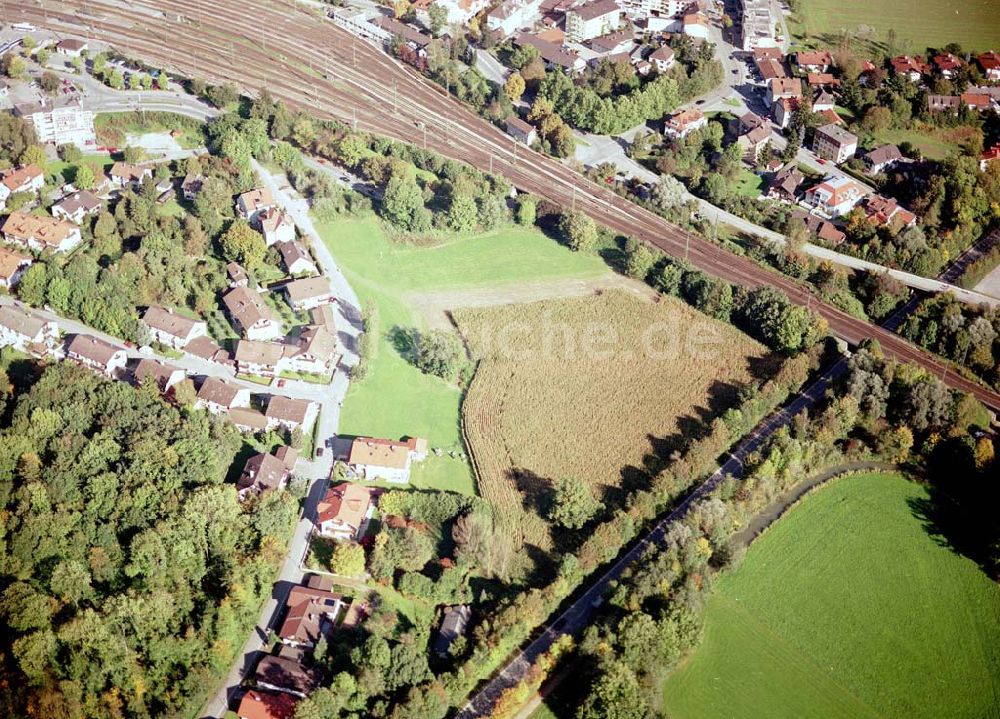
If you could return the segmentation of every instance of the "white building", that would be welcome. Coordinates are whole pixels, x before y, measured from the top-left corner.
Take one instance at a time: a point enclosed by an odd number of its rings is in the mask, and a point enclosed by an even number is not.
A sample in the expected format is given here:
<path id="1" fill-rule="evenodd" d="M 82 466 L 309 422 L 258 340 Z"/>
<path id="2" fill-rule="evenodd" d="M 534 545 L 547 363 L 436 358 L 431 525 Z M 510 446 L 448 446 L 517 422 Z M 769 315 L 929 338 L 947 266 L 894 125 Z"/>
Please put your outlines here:
<path id="1" fill-rule="evenodd" d="M 573 42 L 580 42 L 593 39 L 619 29 L 621 20 L 621 7 L 613 0 L 595 0 L 586 4 L 567 10 L 565 17 L 565 31 L 567 40 Z"/>
<path id="2" fill-rule="evenodd" d="M 741 0 L 743 51 L 750 51 L 759 47 L 777 47 L 778 43 L 775 31 L 778 20 L 775 16 L 771 0 Z"/>
<path id="3" fill-rule="evenodd" d="M 540 20 L 540 12 L 541 0 L 505 0 L 501 4 L 492 10 L 487 16 L 487 29 L 491 32 L 501 32 L 504 37 L 508 37 L 523 28 L 530 28 Z"/>
<path id="4" fill-rule="evenodd" d="M 280 242 L 291 242 L 295 240 L 296 234 L 295 225 L 292 219 L 283 209 L 270 208 L 259 213 L 255 222 L 255 226 L 264 236 L 266 245 L 270 246 Z"/>
<path id="5" fill-rule="evenodd" d="M 127 362 L 127 356 L 124 350 L 94 336 L 80 334 L 73 336 L 66 348 L 67 358 L 93 370 L 110 377 L 117 377 L 124 369 Z"/>
<path id="6" fill-rule="evenodd" d="M 620 5 L 627 16 L 635 20 L 648 19 L 652 17 L 671 18 L 678 16 L 691 4 L 691 0 L 621 0 Z"/>
<path id="7" fill-rule="evenodd" d="M 347 461 L 349 467 L 365 479 L 374 480 L 382 480 L 398 483 L 408 483 L 410 478 L 411 462 L 425 460 L 427 453 L 427 440 L 418 438 L 410 438 L 404 442 L 382 439 L 358 437 L 353 441 Z"/>
<path id="8" fill-rule="evenodd" d="M 32 122 L 40 143 L 73 144 L 84 150 L 96 148 L 96 139 L 93 121 L 93 112 L 83 109 L 81 100 L 74 95 L 47 99 L 42 102 L 21 103 L 14 106 L 14 113 Z"/>
<path id="9" fill-rule="evenodd" d="M 35 316 L 20 308 L 8 305 L 0 306 L 0 347 L 12 347 L 19 351 L 29 353 L 38 356 L 44 356 L 52 350 L 58 337 L 58 329 L 56 323 Z"/>
<path id="10" fill-rule="evenodd" d="M 866 193 L 865 188 L 849 177 L 841 175 L 827 178 L 821 183 L 808 189 L 805 194 L 805 201 L 830 217 L 835 217 L 845 215 L 859 203 Z"/>
<path id="11" fill-rule="evenodd" d="M 205 322 L 189 318 L 170 310 L 155 306 L 150 306 L 143 315 L 143 322 L 149 330 L 153 340 L 160 343 L 176 349 L 182 349 L 195 338 L 207 335 L 207 326 Z"/>
<path id="12" fill-rule="evenodd" d="M 55 253 L 70 251 L 82 241 L 82 235 L 79 227 L 69 222 L 46 216 L 42 216 L 16 211 L 6 217 L 0 229 L 5 240 L 39 253 L 49 249 Z"/>

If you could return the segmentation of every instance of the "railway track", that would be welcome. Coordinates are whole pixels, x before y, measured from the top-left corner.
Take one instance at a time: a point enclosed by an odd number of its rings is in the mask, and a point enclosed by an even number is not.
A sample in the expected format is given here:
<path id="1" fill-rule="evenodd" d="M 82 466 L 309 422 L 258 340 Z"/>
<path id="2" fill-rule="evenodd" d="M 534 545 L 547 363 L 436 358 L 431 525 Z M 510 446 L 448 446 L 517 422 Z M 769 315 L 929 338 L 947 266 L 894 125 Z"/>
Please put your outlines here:
<path id="1" fill-rule="evenodd" d="M 656 215 L 583 178 L 568 167 L 522 147 L 417 74 L 367 42 L 348 33 L 317 13 L 291 0 L 218 0 L 210 5 L 194 0 L 155 0 L 117 4 L 104 0 L 42 0 L 6 5 L 7 21 L 27 21 L 60 33 L 109 42 L 122 52 L 184 76 L 199 77 L 215 83 L 232 81 L 251 94 L 263 88 L 295 109 L 305 109 L 319 117 L 340 120 L 366 131 L 403 140 L 507 177 L 515 186 L 564 206 L 573 206 L 618 232 L 638 237 L 674 257 L 686 256 L 692 265 L 712 275 L 751 288 L 768 285 L 784 290 L 794 302 L 809 306 L 827 320 L 831 331 L 854 345 L 867 337 L 878 339 L 885 351 L 901 360 L 919 364 L 955 388 L 970 392 L 992 408 L 1000 409 L 1000 395 L 954 372 L 946 363 L 880 327 L 855 318 L 813 296 L 808 288 L 671 224 Z"/>

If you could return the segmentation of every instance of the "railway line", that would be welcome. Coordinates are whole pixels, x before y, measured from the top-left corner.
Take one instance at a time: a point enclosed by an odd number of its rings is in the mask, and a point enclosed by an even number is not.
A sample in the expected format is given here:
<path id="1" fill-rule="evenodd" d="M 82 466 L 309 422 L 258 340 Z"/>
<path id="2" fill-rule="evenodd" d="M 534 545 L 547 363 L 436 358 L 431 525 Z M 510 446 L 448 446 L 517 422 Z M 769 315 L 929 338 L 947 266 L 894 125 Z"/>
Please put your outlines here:
<path id="1" fill-rule="evenodd" d="M 869 336 L 878 340 L 889 355 L 920 365 L 955 388 L 968 391 L 993 408 L 1000 409 L 1000 395 L 954 372 L 947 364 L 887 330 L 858 319 L 816 298 L 807 287 L 682 229 L 585 178 L 556 161 L 515 145 L 513 140 L 381 50 L 339 28 L 318 13 L 290 0 L 219 0 L 209 5 L 193 0 L 152 0 L 126 3 L 107 0 L 40 0 L 34 3 L 4 4 L 8 21 L 26 21 L 60 33 L 109 42 L 123 53 L 185 76 L 200 77 L 215 83 L 232 81 L 251 94 L 263 88 L 295 109 L 306 109 L 319 117 L 339 120 L 366 131 L 399 139 L 507 177 L 515 186 L 563 206 L 572 206 L 617 231 L 640 238 L 673 257 L 686 257 L 692 265 L 712 275 L 751 288 L 769 284 L 785 291 L 794 302 L 807 305 L 826 319 L 832 332 L 854 345 Z"/>

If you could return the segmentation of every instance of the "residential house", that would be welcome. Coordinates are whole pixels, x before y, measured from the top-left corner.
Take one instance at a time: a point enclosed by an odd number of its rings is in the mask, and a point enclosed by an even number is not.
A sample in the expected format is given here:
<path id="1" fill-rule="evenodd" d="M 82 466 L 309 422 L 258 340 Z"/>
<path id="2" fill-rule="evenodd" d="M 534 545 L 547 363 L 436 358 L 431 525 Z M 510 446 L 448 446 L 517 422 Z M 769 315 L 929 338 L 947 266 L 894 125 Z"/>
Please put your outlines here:
<path id="1" fill-rule="evenodd" d="M 540 12 L 541 0 L 505 0 L 488 13 L 486 19 L 488 30 L 493 33 L 498 33 L 505 38 L 512 35 L 521 28 L 531 28 L 540 18 Z"/>
<path id="2" fill-rule="evenodd" d="M 372 480 L 379 479 L 399 483 L 409 482 L 411 462 L 426 459 L 427 445 L 426 439 L 416 438 L 409 438 L 405 441 L 359 437 L 353 440 L 347 462 L 348 466 L 363 478 Z"/>
<path id="3" fill-rule="evenodd" d="M 272 312 L 258 293 L 245 287 L 236 287 L 223 296 L 223 302 L 231 319 L 244 338 L 254 340 L 270 340 L 281 336 L 282 330 L 280 323 L 275 319 Z"/>
<path id="4" fill-rule="evenodd" d="M 281 460 L 272 454 L 258 453 L 250 457 L 246 462 L 237 484 L 238 497 L 242 501 L 252 494 L 258 495 L 266 491 L 283 489 L 289 478 L 289 470 Z"/>
<path id="5" fill-rule="evenodd" d="M 226 268 L 227 272 L 227 283 L 230 288 L 247 287 L 249 283 L 249 276 L 245 269 L 235 261 L 227 264 Z"/>
<path id="6" fill-rule="evenodd" d="M 283 428 L 289 430 L 301 429 L 306 434 L 310 431 L 317 417 L 319 408 L 317 402 L 274 395 L 269 399 L 265 413 L 268 430 Z"/>
<path id="7" fill-rule="evenodd" d="M 830 217 L 835 217 L 845 215 L 862 200 L 866 193 L 866 189 L 854 180 L 846 176 L 835 176 L 827 178 L 820 183 L 808 189 L 805 194 L 805 201 Z"/>
<path id="8" fill-rule="evenodd" d="M 19 307 L 10 305 L 1 305 L 0 310 L 0 347 L 10 347 L 37 357 L 44 357 L 54 351 L 59 334 L 56 323 L 37 316 Z"/>
<path id="9" fill-rule="evenodd" d="M 873 175 L 881 174 L 903 160 L 904 158 L 897 145 L 891 144 L 886 144 L 875 148 L 865 154 L 864 159 L 868 174 Z"/>
<path id="10" fill-rule="evenodd" d="M 434 641 L 434 652 L 443 657 L 448 655 L 448 650 L 454 641 L 465 634 L 467 627 L 472 615 L 471 608 L 467 605 L 445 606 L 440 628 Z"/>
<path id="11" fill-rule="evenodd" d="M 848 131 L 834 124 L 829 124 L 815 129 L 814 135 L 813 150 L 820 157 L 839 164 L 854 156 L 857 149 L 858 137 Z"/>
<path id="12" fill-rule="evenodd" d="M 744 161 L 752 165 L 757 163 L 761 152 L 770 139 L 770 131 L 767 127 L 761 126 L 747 132 L 738 136 L 736 141 L 743 153 L 743 157 Z"/>
<path id="13" fill-rule="evenodd" d="M 992 82 L 996 82 L 1000 81 L 1000 53 L 992 50 L 981 54 L 977 57 L 977 61 L 986 79 Z"/>
<path id="14" fill-rule="evenodd" d="M 348 540 L 355 539 L 368 515 L 371 507 L 371 489 L 354 483 L 343 482 L 330 487 L 317 507 L 316 527 L 319 534 L 339 540 Z"/>
<path id="15" fill-rule="evenodd" d="M 123 189 L 132 188 L 138 188 L 144 180 L 152 177 L 152 167 L 128 163 L 121 161 L 114 163 L 108 174 L 113 186 Z"/>
<path id="16" fill-rule="evenodd" d="M 768 185 L 767 197 L 775 199 L 795 204 L 798 197 L 798 190 L 805 178 L 794 161 L 788 163 L 775 173 Z"/>
<path id="17" fill-rule="evenodd" d="M 50 250 L 55 253 L 70 251 L 82 241 L 82 235 L 79 227 L 63 220 L 16 211 L 7 216 L 0 229 L 6 241 L 39 252 Z"/>
<path id="18" fill-rule="evenodd" d="M 86 218 L 99 212 L 103 205 L 102 200 L 89 191 L 81 190 L 66 196 L 51 206 L 52 215 L 58 219 L 63 219 L 81 225 Z"/>
<path id="19" fill-rule="evenodd" d="M 634 45 L 632 28 L 624 28 L 592 39 L 588 43 L 589 48 L 598 55 L 594 60 L 605 57 L 614 62 L 616 56 L 623 54 L 627 55 Z"/>
<path id="20" fill-rule="evenodd" d="M 933 61 L 941 75 L 949 79 L 953 77 L 957 71 L 964 65 L 963 61 L 952 53 L 943 53 L 934 56 Z"/>
<path id="21" fill-rule="evenodd" d="M 285 617 L 277 632 L 278 637 L 285 646 L 309 649 L 314 647 L 321 636 L 329 636 L 342 609 L 347 609 L 348 603 L 338 594 L 330 591 L 331 583 L 324 578 L 313 576 L 308 581 L 307 586 L 292 586 L 285 604 Z"/>
<path id="22" fill-rule="evenodd" d="M 195 405 L 196 409 L 205 409 L 214 414 L 235 408 L 249 408 L 251 400 L 250 390 L 215 377 L 207 377 L 202 384 L 197 394 Z"/>
<path id="23" fill-rule="evenodd" d="M 769 84 L 772 79 L 788 78 L 788 74 L 783 63 L 779 60 L 769 57 L 764 57 L 755 60 L 755 66 L 759 76 L 764 84 Z"/>
<path id="24" fill-rule="evenodd" d="M 938 95 L 929 94 L 926 98 L 927 108 L 930 113 L 935 113 L 948 112 L 956 115 L 960 111 L 962 104 L 961 98 L 956 96 Z"/>
<path id="25" fill-rule="evenodd" d="M 807 84 L 812 88 L 820 89 L 839 86 L 840 82 L 831 73 L 809 73 L 807 76 Z"/>
<path id="26" fill-rule="evenodd" d="M 768 123 L 765 119 L 754 113 L 749 111 L 739 117 L 736 122 L 735 133 L 737 136 L 745 134 L 762 127 L 766 128 Z"/>
<path id="27" fill-rule="evenodd" d="M 34 261 L 29 256 L 8 248 L 0 246 L 0 287 L 9 291 L 15 288 L 23 274 L 32 263 Z"/>
<path id="28" fill-rule="evenodd" d="M 917 220 L 916 215 L 900 206 L 894 198 L 889 198 L 876 194 L 869 194 L 860 205 L 870 223 L 882 227 L 892 227 L 897 230 L 915 225 Z"/>
<path id="29" fill-rule="evenodd" d="M 331 336 L 336 336 L 337 329 L 336 316 L 332 305 L 324 305 L 310 310 L 310 320 L 313 325 L 323 326 Z"/>
<path id="30" fill-rule="evenodd" d="M 184 370 L 150 358 L 142 358 L 133 371 L 133 379 L 137 385 L 141 384 L 146 377 L 151 377 L 161 391 L 165 393 L 181 382 L 185 380 L 187 376 Z"/>
<path id="31" fill-rule="evenodd" d="M 67 38 L 60 41 L 56 45 L 56 51 L 66 56 L 75 58 L 80 57 L 88 50 L 89 46 L 86 41 L 71 38 Z"/>
<path id="32" fill-rule="evenodd" d="M 75 94 L 47 98 L 41 101 L 16 104 L 13 109 L 14 114 L 31 122 L 35 130 L 37 140 L 41 143 L 50 143 L 54 145 L 73 144 L 86 151 L 96 149 L 96 138 L 93 121 L 93 111 L 84 110 L 81 98 Z"/>
<path id="33" fill-rule="evenodd" d="M 229 353 L 221 348 L 214 340 L 207 336 L 202 336 L 194 338 L 184 349 L 185 353 L 189 354 L 195 357 L 223 364 L 229 363 Z"/>
<path id="34" fill-rule="evenodd" d="M 795 58 L 796 65 L 804 72 L 809 73 L 826 73 L 833 64 L 833 58 L 829 51 L 822 50 L 820 51 L 805 51 L 796 53 Z"/>
<path id="35" fill-rule="evenodd" d="M 71 338 L 66 348 L 66 354 L 68 358 L 82 365 L 111 377 L 116 377 L 125 368 L 127 361 L 127 356 L 125 351 L 103 340 L 89 335 L 77 334 Z"/>
<path id="36" fill-rule="evenodd" d="M 775 60 L 779 62 L 784 62 L 785 56 L 781 49 L 775 46 L 760 46 L 752 49 L 752 56 L 755 62 L 758 62 L 767 59 Z"/>
<path id="37" fill-rule="evenodd" d="M 257 215 L 256 226 L 263 235 L 267 246 L 273 245 L 280 242 L 290 242 L 295 240 L 296 234 L 294 222 L 289 214 L 282 209 L 271 208 L 262 211 Z"/>
<path id="38" fill-rule="evenodd" d="M 143 315 L 143 322 L 148 329 L 153 340 L 167 346 L 177 349 L 183 349 L 195 338 L 207 335 L 207 326 L 205 322 L 189 318 L 171 310 L 155 306 L 149 306 Z"/>
<path id="39" fill-rule="evenodd" d="M 668 117 L 664 122 L 664 134 L 670 137 L 677 138 L 683 138 L 695 131 L 707 125 L 708 120 L 699 108 L 695 107 L 676 113 Z"/>
<path id="40" fill-rule="evenodd" d="M 277 248 L 282 258 L 282 261 L 289 275 L 314 275 L 318 273 L 317 268 L 307 251 L 296 241 L 281 242 L 277 244 Z"/>
<path id="41" fill-rule="evenodd" d="M 267 420 L 260 411 L 252 409 L 240 407 L 234 407 L 227 410 L 227 414 L 230 420 L 237 428 L 240 432 L 247 433 L 258 433 L 267 431 Z"/>
<path id="42" fill-rule="evenodd" d="M 703 40 L 707 40 L 709 36 L 710 28 L 708 17 L 702 12 L 684 14 L 682 21 L 683 25 L 683 33 L 690 37 Z"/>
<path id="43" fill-rule="evenodd" d="M 772 107 L 772 118 L 777 125 L 782 129 L 787 128 L 795 111 L 800 106 L 801 98 L 780 98 Z"/>
<path id="44" fill-rule="evenodd" d="M 833 111 L 835 106 L 835 98 L 829 93 L 824 90 L 820 89 L 816 93 L 813 99 L 812 108 L 813 112 L 816 113 L 828 111 Z"/>
<path id="45" fill-rule="evenodd" d="M 511 114 L 506 120 L 506 133 L 519 142 L 529 146 L 533 144 L 537 138 L 536 130 L 534 126 L 523 120 L 515 114 Z"/>
<path id="46" fill-rule="evenodd" d="M 767 97 L 768 106 L 772 106 L 778 101 L 782 99 L 789 99 L 800 100 L 803 96 L 802 85 L 799 78 L 773 78 L 768 82 Z"/>
<path id="47" fill-rule="evenodd" d="M 619 29 L 620 25 L 621 7 L 613 0 L 593 0 L 584 4 L 568 9 L 565 15 L 565 30 L 567 40 L 571 42 L 580 42 L 592 39 Z"/>
<path id="48" fill-rule="evenodd" d="M 555 43 L 532 34 L 522 32 L 515 36 L 514 44 L 520 47 L 531 45 L 537 49 L 541 58 L 549 68 L 558 68 L 570 73 L 575 74 L 583 71 L 586 66 L 585 60 L 574 53 L 564 49 L 560 43 Z"/>
<path id="49" fill-rule="evenodd" d="M 266 188 L 258 188 L 243 193 L 238 196 L 236 204 L 236 211 L 241 218 L 253 224 L 261 214 L 266 211 L 275 209 L 276 205 L 270 191 Z"/>
<path id="50" fill-rule="evenodd" d="M 239 373 L 255 376 L 271 377 L 279 372 L 285 352 L 285 345 L 268 342 L 240 339 L 237 343 L 234 358 Z"/>
<path id="51" fill-rule="evenodd" d="M 894 72 L 898 75 L 904 76 L 913 82 L 919 82 L 924 74 L 930 74 L 930 66 L 923 59 L 905 55 L 901 55 L 890 60 L 890 64 Z"/>
<path id="52" fill-rule="evenodd" d="M 803 221 L 809 231 L 819 239 L 831 245 L 835 246 L 843 243 L 846 239 L 846 234 L 829 221 L 806 212 L 802 210 L 795 210 L 792 214 L 793 217 Z"/>
<path id="53" fill-rule="evenodd" d="M 665 72 L 675 65 L 675 51 L 668 45 L 664 44 L 659 47 L 648 56 L 646 60 L 656 67 L 657 71 L 661 73 Z"/>
<path id="54" fill-rule="evenodd" d="M 282 289 L 292 307 L 297 310 L 308 310 L 323 304 L 328 304 L 334 301 L 335 297 L 329 280 L 325 277 L 318 276 L 289 281 L 283 285 Z"/>
<path id="55" fill-rule="evenodd" d="M 284 349 L 283 366 L 293 372 L 327 375 L 335 368 L 340 359 L 340 355 L 336 352 L 337 346 L 335 337 L 324 324 L 306 326 L 300 333 L 294 345 L 285 345 Z"/>
<path id="56" fill-rule="evenodd" d="M 284 693 L 276 693 L 250 690 L 243 695 L 236 713 L 239 719 L 293 719 L 298 701 L 295 697 Z"/>
<path id="57" fill-rule="evenodd" d="M 203 186 L 205 178 L 201 175 L 188 173 L 183 179 L 180 187 L 182 195 L 186 201 L 194 201 L 201 190 Z"/>
<path id="58" fill-rule="evenodd" d="M 17 193 L 36 193 L 44 187 L 45 181 L 44 171 L 36 165 L 31 164 L 3 172 L 0 182 L 0 201 L 5 201 L 11 195 Z"/>
<path id="59" fill-rule="evenodd" d="M 321 685 L 322 677 L 322 670 L 315 666 L 308 667 L 296 660 L 280 656 L 268 655 L 261 659 L 257 667 L 253 678 L 257 687 L 290 694 L 302 698 L 306 697 Z"/>
<path id="60" fill-rule="evenodd" d="M 991 98 L 987 93 L 971 92 L 967 92 L 960 95 L 960 101 L 962 105 L 971 110 L 981 112 L 991 109 Z"/>
<path id="61" fill-rule="evenodd" d="M 1000 141 L 987 149 L 981 154 L 979 163 L 980 171 L 985 172 L 988 165 L 1000 159 Z"/>

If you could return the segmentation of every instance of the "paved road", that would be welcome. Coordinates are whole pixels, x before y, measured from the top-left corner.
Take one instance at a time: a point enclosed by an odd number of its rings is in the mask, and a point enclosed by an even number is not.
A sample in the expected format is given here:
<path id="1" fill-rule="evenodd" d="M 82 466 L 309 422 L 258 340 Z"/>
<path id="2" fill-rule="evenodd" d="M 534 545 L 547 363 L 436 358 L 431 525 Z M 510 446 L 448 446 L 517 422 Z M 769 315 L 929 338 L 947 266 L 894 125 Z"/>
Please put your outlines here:
<path id="1" fill-rule="evenodd" d="M 613 581 L 617 580 L 630 566 L 640 560 L 648 549 L 661 545 L 671 524 L 684 516 L 694 503 L 710 494 L 727 476 L 741 477 L 745 459 L 779 429 L 789 424 L 796 415 L 810 407 L 823 397 L 829 384 L 847 370 L 846 360 L 840 359 L 817 380 L 785 406 L 768 417 L 738 443 L 725 462 L 674 510 L 660 521 L 640 540 L 616 560 L 610 568 L 549 623 L 539 636 L 524 647 L 502 670 L 475 693 L 457 715 L 457 719 L 471 719 L 488 716 L 494 704 L 503 691 L 517 684 L 537 658 L 546 652 L 560 636 L 576 634 L 589 624 L 595 611 L 595 604 L 599 602 Z"/>

